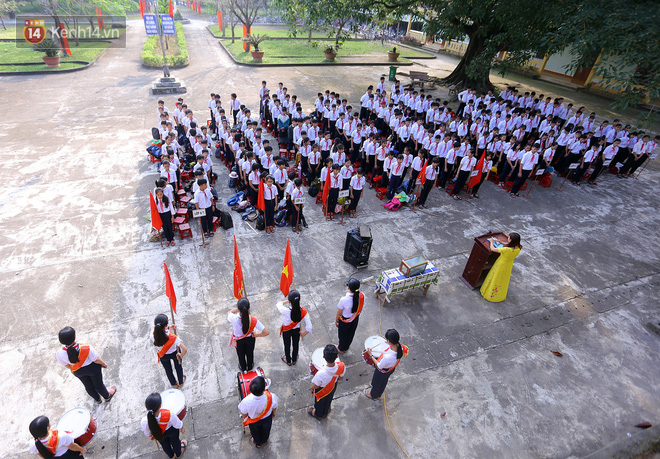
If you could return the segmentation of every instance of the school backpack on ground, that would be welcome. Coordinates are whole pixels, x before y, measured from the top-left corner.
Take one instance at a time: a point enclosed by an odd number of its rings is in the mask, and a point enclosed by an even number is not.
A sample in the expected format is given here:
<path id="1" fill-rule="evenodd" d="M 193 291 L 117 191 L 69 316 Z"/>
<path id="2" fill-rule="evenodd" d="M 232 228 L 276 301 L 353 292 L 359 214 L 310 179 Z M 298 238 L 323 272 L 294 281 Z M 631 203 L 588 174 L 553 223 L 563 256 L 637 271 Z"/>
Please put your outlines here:
<path id="1" fill-rule="evenodd" d="M 231 210 L 241 213 L 245 211 L 250 205 L 249 201 L 245 200 L 241 201 L 238 205 L 234 206 L 231 207 Z"/>
<path id="2" fill-rule="evenodd" d="M 161 148 L 157 145 L 153 145 L 153 144 L 146 148 L 146 149 L 149 154 L 157 158 L 159 158 L 160 157 L 162 153 Z"/>
<path id="3" fill-rule="evenodd" d="M 319 190 L 318 186 L 313 185 L 308 189 L 308 193 L 311 197 L 315 197 L 318 195 L 319 191 Z"/>
<path id="4" fill-rule="evenodd" d="M 227 201 L 227 205 L 231 207 L 238 205 L 239 203 L 245 199 L 245 193 L 241 192 L 239 192 L 235 194 Z"/>
<path id="5" fill-rule="evenodd" d="M 282 227 L 286 226 L 287 222 L 287 210 L 285 209 L 281 209 L 283 210 L 280 210 L 276 213 L 274 218 L 275 222 L 278 227 Z"/>
<path id="6" fill-rule="evenodd" d="M 151 130 L 152 136 L 154 140 L 161 140 L 160 133 L 159 129 L 155 127 L 154 126 Z"/>
<path id="7" fill-rule="evenodd" d="M 395 211 L 399 209 L 402 205 L 402 204 L 397 198 L 393 198 L 392 200 L 387 202 L 384 206 L 387 209 L 391 211 Z"/>
<path id="8" fill-rule="evenodd" d="M 227 230 L 233 227 L 233 221 L 231 216 L 228 212 L 221 211 L 220 223 L 223 229 Z"/>
<path id="9" fill-rule="evenodd" d="M 237 182 L 237 178 L 235 177 L 229 177 L 228 184 L 229 188 L 236 188 Z"/>
<path id="10" fill-rule="evenodd" d="M 265 221 L 263 216 L 261 215 L 259 215 L 256 219 L 256 223 L 255 225 L 257 230 L 261 231 L 265 230 Z"/>

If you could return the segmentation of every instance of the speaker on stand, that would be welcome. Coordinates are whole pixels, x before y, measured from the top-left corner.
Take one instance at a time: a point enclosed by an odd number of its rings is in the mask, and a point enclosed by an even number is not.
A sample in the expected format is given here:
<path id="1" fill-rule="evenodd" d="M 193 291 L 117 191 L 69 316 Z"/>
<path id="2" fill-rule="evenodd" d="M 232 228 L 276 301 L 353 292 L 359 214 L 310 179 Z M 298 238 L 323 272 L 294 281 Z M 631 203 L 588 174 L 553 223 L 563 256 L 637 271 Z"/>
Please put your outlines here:
<path id="1" fill-rule="evenodd" d="M 361 226 L 352 230 L 348 231 L 344 251 L 344 260 L 358 269 L 367 268 L 372 244 L 372 238 L 370 228 L 365 225 L 361 225 Z"/>

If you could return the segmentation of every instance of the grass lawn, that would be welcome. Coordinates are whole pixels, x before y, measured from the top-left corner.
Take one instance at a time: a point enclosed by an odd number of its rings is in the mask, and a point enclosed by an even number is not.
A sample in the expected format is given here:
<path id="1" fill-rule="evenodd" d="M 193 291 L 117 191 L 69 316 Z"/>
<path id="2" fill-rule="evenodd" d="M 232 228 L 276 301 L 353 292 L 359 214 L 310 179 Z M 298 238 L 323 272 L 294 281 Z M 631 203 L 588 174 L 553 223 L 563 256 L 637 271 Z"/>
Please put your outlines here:
<path id="1" fill-rule="evenodd" d="M 260 50 L 265 51 L 262 63 L 323 63 L 325 59 L 323 52 L 324 48 L 323 43 L 316 49 L 306 42 L 298 40 L 267 40 L 260 44 Z M 340 49 L 336 59 L 341 61 L 342 56 L 363 55 L 385 56 L 390 48 L 371 41 L 346 41 Z M 247 63 L 252 62 L 251 53 L 243 51 L 242 42 L 237 40 L 234 44 L 226 40 L 222 42 L 232 54 L 237 61 Z M 401 55 L 398 62 L 409 62 L 406 58 L 411 58 L 430 55 L 421 51 L 400 48 Z"/>
<path id="2" fill-rule="evenodd" d="M 60 67 L 56 68 L 48 68 L 45 64 L 21 65 L 0 66 L 0 72 L 15 72 L 38 71 L 54 71 L 82 67 L 84 64 L 73 63 L 69 63 L 61 61 Z"/>
<path id="3" fill-rule="evenodd" d="M 0 42 L 0 63 L 37 63 L 42 62 L 42 57 L 46 54 L 34 51 L 30 48 L 17 48 L 15 43 L 5 42 Z M 62 56 L 61 62 L 63 63 L 69 60 L 77 60 L 90 62 L 95 58 L 106 48 L 110 45 L 110 43 L 98 42 L 81 42 L 79 47 L 75 46 L 74 42 L 70 41 L 69 44 L 73 56 Z M 44 70 L 46 68 L 45 64 L 40 64 Z"/>
<path id="4" fill-rule="evenodd" d="M 267 35 L 273 38 L 291 38 L 289 28 L 282 26 L 281 27 L 275 26 L 252 26 L 252 34 Z M 208 27 L 216 37 L 221 38 L 222 34 L 219 30 L 217 24 L 213 24 Z M 318 31 L 312 33 L 312 39 L 327 39 L 327 33 Z M 237 25 L 235 29 L 235 33 L 238 38 L 242 35 L 242 25 Z M 231 39 L 231 27 L 227 26 L 225 29 L 226 37 L 227 38 Z M 307 38 L 307 32 L 302 35 L 298 35 L 298 38 Z"/>

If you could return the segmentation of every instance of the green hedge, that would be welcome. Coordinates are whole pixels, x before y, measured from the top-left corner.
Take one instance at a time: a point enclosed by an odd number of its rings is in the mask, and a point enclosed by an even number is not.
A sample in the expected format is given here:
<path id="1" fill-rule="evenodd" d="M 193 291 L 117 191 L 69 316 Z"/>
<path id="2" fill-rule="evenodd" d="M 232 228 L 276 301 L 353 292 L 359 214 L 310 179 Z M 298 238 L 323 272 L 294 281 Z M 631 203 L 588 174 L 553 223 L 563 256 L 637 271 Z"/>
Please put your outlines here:
<path id="1" fill-rule="evenodd" d="M 142 53 L 142 58 L 143 64 L 150 66 L 162 66 L 163 62 L 162 53 L 158 50 L 159 36 L 150 36 L 145 42 Z M 179 52 L 173 56 L 167 56 L 167 64 L 173 66 L 183 66 L 188 64 L 188 54 L 186 40 L 181 23 L 176 23 L 176 45 L 178 46 Z M 173 46 L 171 42 L 169 46 Z"/>

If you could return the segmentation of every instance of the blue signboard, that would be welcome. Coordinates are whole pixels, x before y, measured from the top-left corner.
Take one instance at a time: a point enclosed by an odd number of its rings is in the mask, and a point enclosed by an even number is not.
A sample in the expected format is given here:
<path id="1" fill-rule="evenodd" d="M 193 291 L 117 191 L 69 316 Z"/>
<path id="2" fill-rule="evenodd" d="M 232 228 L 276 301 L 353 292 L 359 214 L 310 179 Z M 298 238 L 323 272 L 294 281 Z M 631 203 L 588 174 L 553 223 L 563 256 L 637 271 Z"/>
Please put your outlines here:
<path id="1" fill-rule="evenodd" d="M 171 17 L 167 14 L 162 14 L 160 15 L 162 26 L 163 34 L 166 35 L 174 35 L 176 34 L 175 29 L 175 24 L 173 18 Z"/>
<path id="2" fill-rule="evenodd" d="M 144 14 L 143 18 L 145 26 L 146 34 L 149 35 L 158 35 L 158 27 L 157 18 L 155 14 Z"/>

